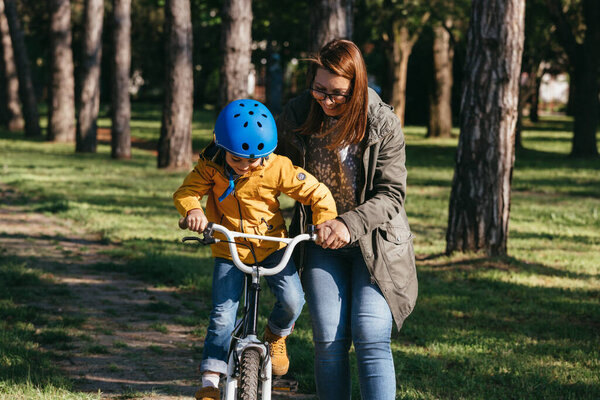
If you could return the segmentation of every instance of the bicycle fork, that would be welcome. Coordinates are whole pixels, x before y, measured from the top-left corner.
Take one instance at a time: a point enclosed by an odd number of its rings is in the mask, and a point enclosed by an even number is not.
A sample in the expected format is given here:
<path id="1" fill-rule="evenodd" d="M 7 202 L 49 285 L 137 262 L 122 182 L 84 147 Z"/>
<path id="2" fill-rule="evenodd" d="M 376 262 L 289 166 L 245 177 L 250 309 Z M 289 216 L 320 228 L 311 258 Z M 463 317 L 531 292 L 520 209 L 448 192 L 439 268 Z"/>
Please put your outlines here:
<path id="1" fill-rule="evenodd" d="M 258 267 L 253 267 L 253 271 L 252 275 L 246 275 L 244 300 L 245 304 L 242 319 L 237 323 L 232 336 L 232 341 L 230 347 L 226 382 L 223 396 L 223 400 L 237 400 L 238 384 L 240 376 L 240 361 L 245 350 L 254 349 L 260 354 L 261 364 L 258 387 L 262 390 L 260 400 L 271 400 L 272 374 L 271 360 L 269 352 L 268 346 L 257 338 L 258 308 L 260 290 Z"/>

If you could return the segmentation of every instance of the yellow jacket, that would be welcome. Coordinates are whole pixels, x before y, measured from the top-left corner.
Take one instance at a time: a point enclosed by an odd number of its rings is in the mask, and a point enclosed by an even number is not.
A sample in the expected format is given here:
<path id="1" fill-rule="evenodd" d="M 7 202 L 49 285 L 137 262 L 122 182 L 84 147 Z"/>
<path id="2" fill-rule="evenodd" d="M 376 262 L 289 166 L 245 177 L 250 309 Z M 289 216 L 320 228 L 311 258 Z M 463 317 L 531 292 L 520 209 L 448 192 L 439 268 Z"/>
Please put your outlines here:
<path id="1" fill-rule="evenodd" d="M 280 209 L 278 197 L 282 192 L 303 204 L 312 206 L 313 224 L 318 224 L 337 216 L 335 202 L 328 188 L 314 177 L 301 168 L 294 166 L 288 158 L 280 155 L 272 154 L 265 158 L 261 166 L 235 180 L 234 191 L 220 202 L 218 198 L 228 189 L 229 182 L 224 169 L 224 152 L 212 144 L 201 154 L 197 165 L 187 176 L 182 184 L 173 196 L 176 207 L 184 218 L 190 210 L 201 207 L 200 200 L 203 196 L 208 195 L 205 213 L 209 221 L 220 224 L 233 231 L 276 237 L 287 237 L 286 225 Z M 244 242 L 252 246 L 259 262 L 275 251 L 286 246 L 281 242 L 244 239 Z M 220 242 L 211 246 L 213 257 L 231 258 L 227 242 Z M 250 265 L 254 260 L 247 246 L 238 246 L 238 253 L 241 260 Z"/>

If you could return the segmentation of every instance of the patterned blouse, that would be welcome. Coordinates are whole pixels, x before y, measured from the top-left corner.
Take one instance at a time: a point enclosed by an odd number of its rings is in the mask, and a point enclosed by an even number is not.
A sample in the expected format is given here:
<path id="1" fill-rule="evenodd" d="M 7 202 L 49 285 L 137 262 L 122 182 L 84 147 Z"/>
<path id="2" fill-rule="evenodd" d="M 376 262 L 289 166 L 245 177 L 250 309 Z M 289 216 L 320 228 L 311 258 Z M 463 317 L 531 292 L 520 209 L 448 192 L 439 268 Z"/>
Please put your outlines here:
<path id="1" fill-rule="evenodd" d="M 325 147 L 331 142 L 331 136 L 320 137 L 317 135 L 310 135 L 307 140 L 306 169 L 329 188 L 336 202 L 337 210 L 340 215 L 355 208 L 358 204 L 357 200 L 358 196 L 358 179 L 360 171 L 361 153 L 361 144 L 352 144 L 342 148 L 331 150 Z M 324 125 L 324 129 L 332 126 L 336 121 L 332 118 L 327 118 Z"/>

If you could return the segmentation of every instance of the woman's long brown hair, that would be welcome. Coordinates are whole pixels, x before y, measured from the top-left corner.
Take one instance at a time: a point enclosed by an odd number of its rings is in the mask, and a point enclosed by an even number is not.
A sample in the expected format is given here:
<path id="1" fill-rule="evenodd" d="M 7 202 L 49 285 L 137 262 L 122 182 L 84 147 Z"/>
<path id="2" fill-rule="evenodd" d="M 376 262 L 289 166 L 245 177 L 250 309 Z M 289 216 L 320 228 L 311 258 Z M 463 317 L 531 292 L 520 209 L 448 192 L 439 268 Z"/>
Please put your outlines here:
<path id="1" fill-rule="evenodd" d="M 367 121 L 368 99 L 368 81 L 365 63 L 359 48 L 351 41 L 338 39 L 334 39 L 321 48 L 317 55 L 307 60 L 311 63 L 307 79 L 309 87 L 311 87 L 318 69 L 322 68 L 331 73 L 345 78 L 351 81 L 351 98 L 342 106 L 345 108 L 336 123 L 324 132 L 321 132 L 325 115 L 319 103 L 311 97 L 310 111 L 306 120 L 299 128 L 301 134 L 320 134 L 324 136 L 333 134 L 331 142 L 328 148 L 332 149 L 360 142 L 365 134 Z"/>

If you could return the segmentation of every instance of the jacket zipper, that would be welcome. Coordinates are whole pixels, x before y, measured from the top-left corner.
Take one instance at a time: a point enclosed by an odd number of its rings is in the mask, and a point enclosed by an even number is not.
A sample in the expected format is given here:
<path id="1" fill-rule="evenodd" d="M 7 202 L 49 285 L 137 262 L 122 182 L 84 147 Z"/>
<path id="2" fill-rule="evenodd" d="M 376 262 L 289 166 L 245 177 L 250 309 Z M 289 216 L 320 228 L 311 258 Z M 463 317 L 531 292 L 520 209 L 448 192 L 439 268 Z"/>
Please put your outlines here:
<path id="1" fill-rule="evenodd" d="M 234 197 L 236 200 L 237 205 L 239 214 L 240 228 L 241 233 L 244 233 L 243 219 L 240 202 L 238 197 L 237 196 L 235 186 L 237 182 L 237 179 L 235 183 L 234 181 L 234 189 L 232 193 Z M 253 245 L 252 242 L 248 241 L 248 243 L 252 250 L 252 253 L 255 254 L 255 250 Z"/>
<path id="2" fill-rule="evenodd" d="M 302 163 L 301 167 L 304 169 L 306 168 L 306 148 L 304 140 L 299 133 L 294 133 L 297 142 L 292 142 L 297 151 L 299 151 Z M 306 212 L 303 204 L 299 202 L 295 202 L 299 208 L 300 220 L 300 227 L 299 229 L 300 233 L 305 233 L 304 228 L 306 224 Z"/>

